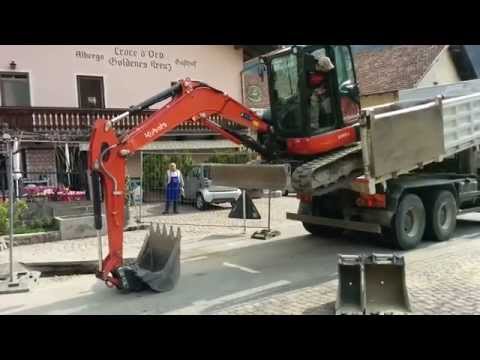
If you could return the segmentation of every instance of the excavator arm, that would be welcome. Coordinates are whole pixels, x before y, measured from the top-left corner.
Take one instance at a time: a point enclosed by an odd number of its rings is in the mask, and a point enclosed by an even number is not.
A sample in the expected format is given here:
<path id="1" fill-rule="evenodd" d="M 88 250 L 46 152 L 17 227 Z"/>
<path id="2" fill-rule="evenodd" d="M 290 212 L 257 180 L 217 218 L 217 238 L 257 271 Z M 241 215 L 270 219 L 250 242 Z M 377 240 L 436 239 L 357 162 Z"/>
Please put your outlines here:
<path id="1" fill-rule="evenodd" d="M 126 158 L 186 121 L 198 122 L 236 143 L 252 148 L 264 156 L 269 155 L 267 149 L 252 139 L 223 128 L 208 117 L 218 115 L 242 126 L 254 129 L 259 133 L 267 133 L 271 131 L 270 126 L 252 111 L 222 92 L 203 83 L 185 79 L 176 83 L 170 88 L 136 106 L 132 106 L 128 111 L 111 120 L 99 119 L 94 123 L 90 141 L 88 165 L 95 216 L 95 226 L 99 235 L 99 268 L 96 275 L 110 286 L 121 287 L 121 282 L 115 271 L 123 264 L 123 243 L 125 195 L 125 174 Z M 120 138 L 117 137 L 113 124 L 117 121 L 167 99 L 171 99 L 139 126 Z M 101 201 L 101 192 L 104 198 L 109 252 L 103 259 L 100 232 L 102 228 Z"/>

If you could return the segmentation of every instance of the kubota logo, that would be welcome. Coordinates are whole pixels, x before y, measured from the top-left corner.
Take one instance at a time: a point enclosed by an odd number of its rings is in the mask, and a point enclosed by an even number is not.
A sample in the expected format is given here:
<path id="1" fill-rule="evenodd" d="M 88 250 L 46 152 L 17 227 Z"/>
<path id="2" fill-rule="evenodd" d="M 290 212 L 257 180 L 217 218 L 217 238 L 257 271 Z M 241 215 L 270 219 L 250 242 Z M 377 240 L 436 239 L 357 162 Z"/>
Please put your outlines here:
<path id="1" fill-rule="evenodd" d="M 160 132 L 165 129 L 168 125 L 166 123 L 162 123 L 157 126 L 157 127 L 152 129 L 152 130 L 145 132 L 144 135 L 147 139 L 151 138 L 155 136 Z"/>

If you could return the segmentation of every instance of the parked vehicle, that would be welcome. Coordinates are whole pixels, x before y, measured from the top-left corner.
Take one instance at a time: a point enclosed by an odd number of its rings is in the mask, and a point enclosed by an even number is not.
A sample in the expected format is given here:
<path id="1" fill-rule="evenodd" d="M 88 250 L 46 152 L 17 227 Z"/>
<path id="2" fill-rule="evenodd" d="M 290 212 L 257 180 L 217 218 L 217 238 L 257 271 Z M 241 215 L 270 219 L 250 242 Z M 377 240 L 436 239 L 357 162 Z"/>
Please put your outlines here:
<path id="1" fill-rule="evenodd" d="M 187 174 L 184 179 L 185 187 L 184 201 L 192 201 L 195 207 L 200 210 L 205 210 L 209 204 L 229 203 L 233 206 L 241 194 L 241 190 L 237 188 L 212 185 L 209 174 L 209 165 L 201 164 L 193 167 Z"/>

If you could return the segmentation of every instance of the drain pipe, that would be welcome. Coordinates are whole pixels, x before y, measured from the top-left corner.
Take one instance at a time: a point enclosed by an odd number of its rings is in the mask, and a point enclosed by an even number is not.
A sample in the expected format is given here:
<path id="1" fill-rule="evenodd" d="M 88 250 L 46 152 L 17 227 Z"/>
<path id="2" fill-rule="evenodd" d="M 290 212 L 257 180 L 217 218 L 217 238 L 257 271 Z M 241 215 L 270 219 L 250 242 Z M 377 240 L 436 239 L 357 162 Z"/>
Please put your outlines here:
<path id="1" fill-rule="evenodd" d="M 8 160 L 7 175 L 8 179 L 9 201 L 9 262 L 10 282 L 13 283 L 13 246 L 14 240 L 13 236 L 14 232 L 14 198 L 13 194 L 14 190 L 13 173 L 13 151 L 12 147 L 11 138 L 9 134 L 4 134 L 3 138 L 6 142 Z"/>

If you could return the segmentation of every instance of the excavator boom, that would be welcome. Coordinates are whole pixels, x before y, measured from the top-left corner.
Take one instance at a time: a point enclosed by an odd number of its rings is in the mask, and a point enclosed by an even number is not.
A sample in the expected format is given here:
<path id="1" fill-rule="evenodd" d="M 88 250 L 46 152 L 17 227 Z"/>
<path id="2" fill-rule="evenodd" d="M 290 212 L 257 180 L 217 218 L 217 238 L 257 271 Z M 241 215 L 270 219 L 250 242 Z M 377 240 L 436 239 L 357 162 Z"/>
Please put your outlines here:
<path id="1" fill-rule="evenodd" d="M 122 278 L 116 270 L 123 265 L 123 244 L 125 193 L 125 174 L 126 158 L 162 136 L 184 122 L 191 121 L 199 122 L 210 129 L 239 144 L 244 144 L 265 155 L 269 154 L 267 149 L 250 138 L 246 139 L 244 135 L 240 135 L 222 127 L 208 118 L 213 115 L 218 115 L 242 126 L 251 128 L 260 133 L 267 133 L 271 131 L 269 125 L 253 112 L 224 93 L 203 83 L 185 79 L 176 83 L 170 88 L 136 106 L 131 107 L 127 112 L 111 120 L 99 119 L 94 123 L 90 143 L 88 165 L 92 181 L 92 190 L 95 213 L 95 226 L 98 231 L 102 228 L 100 189 L 101 186 L 105 204 L 109 252 L 106 257 L 100 259 L 97 276 L 111 286 L 122 288 Z M 169 101 L 139 126 L 119 139 L 113 126 L 115 122 L 133 113 L 141 111 L 156 103 L 169 99 Z M 99 236 L 99 257 L 101 257 L 101 240 Z"/>

